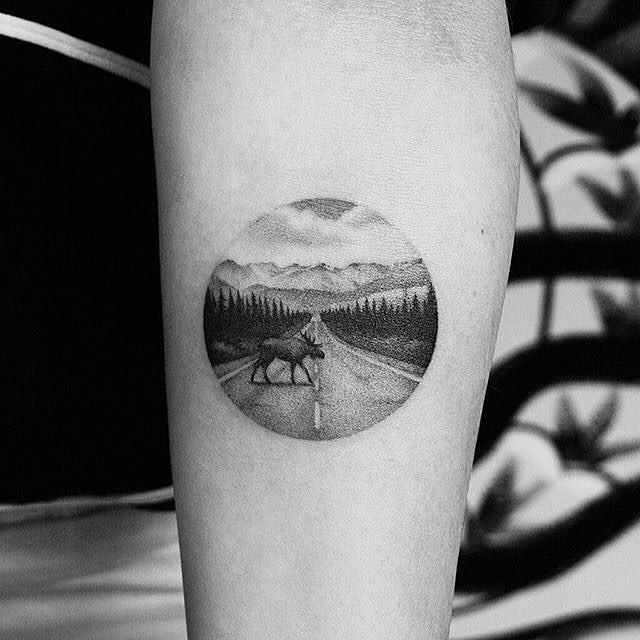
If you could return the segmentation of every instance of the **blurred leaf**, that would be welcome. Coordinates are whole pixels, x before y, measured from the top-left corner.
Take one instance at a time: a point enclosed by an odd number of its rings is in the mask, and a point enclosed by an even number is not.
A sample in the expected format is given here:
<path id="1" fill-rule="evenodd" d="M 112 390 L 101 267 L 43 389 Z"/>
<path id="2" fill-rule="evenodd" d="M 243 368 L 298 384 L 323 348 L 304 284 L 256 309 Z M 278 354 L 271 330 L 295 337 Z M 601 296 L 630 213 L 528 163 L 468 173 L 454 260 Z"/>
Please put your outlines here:
<path id="1" fill-rule="evenodd" d="M 543 110 L 553 117 L 579 129 L 595 132 L 598 128 L 596 114 L 590 112 L 585 103 L 559 91 L 533 83 L 521 82 L 518 87 L 525 93 Z"/>
<path id="2" fill-rule="evenodd" d="M 627 310 L 630 318 L 640 326 L 640 287 L 636 286 L 632 284 L 629 288 Z"/>
<path id="3" fill-rule="evenodd" d="M 607 430 L 612 426 L 614 418 L 617 412 L 619 403 L 619 398 L 617 393 L 613 391 L 606 400 L 596 411 L 591 418 L 587 427 L 587 434 L 592 446 L 597 445 L 599 441 Z"/>
<path id="4" fill-rule="evenodd" d="M 592 110 L 597 111 L 603 114 L 615 114 L 616 109 L 610 93 L 607 86 L 604 84 L 599 76 L 591 72 L 588 68 L 578 64 L 574 63 L 571 66 L 574 72 L 584 98 L 585 103 L 589 105 Z"/>
<path id="5" fill-rule="evenodd" d="M 640 190 L 633 174 L 629 169 L 623 168 L 620 172 L 621 188 L 617 191 L 612 190 L 589 177 L 585 176 L 578 178 L 578 183 L 584 187 L 593 201 L 604 214 L 617 225 L 628 230 L 640 230 Z"/>
<path id="6" fill-rule="evenodd" d="M 594 289 L 592 293 L 606 333 L 614 337 L 622 339 L 640 339 L 640 304 L 638 300 L 638 294 L 637 285 L 631 283 L 627 302 L 620 303 L 609 293 L 601 289 Z"/>
<path id="7" fill-rule="evenodd" d="M 618 113 L 609 86 L 595 73 L 587 67 L 574 61 L 570 63 L 581 93 L 578 98 L 565 93 L 536 83 L 520 82 L 520 89 L 544 111 L 553 117 L 571 126 L 602 138 L 602 144 L 606 149 L 616 152 L 629 147 L 635 142 L 640 120 L 640 105 L 634 105 Z"/>
<path id="8" fill-rule="evenodd" d="M 557 416 L 557 429 L 553 439 L 559 453 L 565 463 L 580 464 L 591 470 L 600 472 L 597 465 L 612 455 L 618 455 L 617 451 L 609 448 L 605 449 L 600 444 L 602 437 L 612 426 L 619 404 L 619 397 L 616 391 L 612 391 L 606 400 L 595 411 L 589 421 L 585 423 L 580 422 L 576 416 L 573 404 L 565 393 L 559 399 Z"/>
<path id="9" fill-rule="evenodd" d="M 568 395 L 564 394 L 559 397 L 556 419 L 556 432 L 553 439 L 557 449 L 563 460 L 567 461 L 582 460 L 584 457 L 585 443 L 586 437 L 583 428 L 577 417 L 573 403 Z"/>
<path id="10" fill-rule="evenodd" d="M 618 151 L 630 146 L 635 142 L 637 130 L 640 123 L 640 111 L 638 105 L 634 105 L 622 111 L 618 112 L 608 85 L 604 83 L 601 76 L 587 67 L 573 62 L 572 66 L 579 86 L 584 96 L 583 102 L 591 113 L 600 114 L 599 123 L 593 131 L 605 140 L 605 146 L 612 151 Z"/>
<path id="11" fill-rule="evenodd" d="M 640 450 L 640 442 L 624 442 L 610 445 L 599 448 L 596 458 L 593 459 L 595 463 L 603 462 L 619 456 L 628 455 L 639 452 Z"/>
<path id="12" fill-rule="evenodd" d="M 556 417 L 556 424 L 558 433 L 564 436 L 575 436 L 579 431 L 579 424 L 573 403 L 569 396 L 567 394 L 563 394 L 559 399 Z"/>
<path id="13" fill-rule="evenodd" d="M 640 125 L 640 105 L 634 104 L 618 115 L 617 122 L 619 129 L 619 133 L 622 138 L 632 137 L 637 132 Z"/>
<path id="14" fill-rule="evenodd" d="M 615 331 L 611 331 L 616 322 L 616 316 L 619 311 L 619 305 L 613 296 L 605 290 L 598 288 L 594 288 L 592 291 L 592 296 L 596 305 L 598 313 L 602 322 L 603 326 L 606 331 L 615 333 Z"/>
<path id="15" fill-rule="evenodd" d="M 493 484 L 487 491 L 474 519 L 475 521 L 476 531 L 489 532 L 495 531 L 503 525 L 508 516 L 515 508 L 517 501 L 515 497 L 514 487 L 515 481 L 515 471 L 514 466 L 511 462 L 503 468 L 496 478 Z"/>

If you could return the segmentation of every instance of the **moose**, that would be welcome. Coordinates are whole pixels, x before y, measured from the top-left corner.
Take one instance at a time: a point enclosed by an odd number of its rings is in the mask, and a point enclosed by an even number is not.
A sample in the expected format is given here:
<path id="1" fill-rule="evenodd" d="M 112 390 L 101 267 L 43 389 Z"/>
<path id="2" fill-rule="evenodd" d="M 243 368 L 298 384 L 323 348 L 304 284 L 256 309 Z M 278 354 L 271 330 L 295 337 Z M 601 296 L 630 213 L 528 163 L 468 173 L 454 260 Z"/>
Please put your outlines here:
<path id="1" fill-rule="evenodd" d="M 266 372 L 268 367 L 276 358 L 290 363 L 291 383 L 296 384 L 294 376 L 296 365 L 300 366 L 306 374 L 309 382 L 313 384 L 310 374 L 303 362 L 306 355 L 315 358 L 324 359 L 325 355 L 320 348 L 322 344 L 317 343 L 304 332 L 300 331 L 300 336 L 285 338 L 267 338 L 258 346 L 259 356 L 256 362 L 250 379 L 253 384 L 257 370 L 262 368 L 266 382 L 272 384 Z"/>

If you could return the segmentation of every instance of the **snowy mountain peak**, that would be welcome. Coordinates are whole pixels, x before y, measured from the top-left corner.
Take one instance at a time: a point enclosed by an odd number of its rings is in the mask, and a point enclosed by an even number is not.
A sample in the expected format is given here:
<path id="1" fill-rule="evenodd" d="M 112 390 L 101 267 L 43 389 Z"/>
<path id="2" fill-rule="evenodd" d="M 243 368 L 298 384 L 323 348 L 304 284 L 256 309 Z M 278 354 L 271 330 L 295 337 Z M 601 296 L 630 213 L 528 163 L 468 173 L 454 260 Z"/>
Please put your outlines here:
<path id="1" fill-rule="evenodd" d="M 304 265 L 294 264 L 282 267 L 271 262 L 255 263 L 240 265 L 232 260 L 225 260 L 215 270 L 214 277 L 223 284 L 241 291 L 252 288 L 312 290 L 336 293 L 358 292 L 372 287 L 378 291 L 388 288 L 409 287 L 424 283 L 428 278 L 427 272 L 421 260 L 417 260 L 387 265 L 375 263 L 352 263 L 342 268 L 321 263 L 313 265 Z"/>

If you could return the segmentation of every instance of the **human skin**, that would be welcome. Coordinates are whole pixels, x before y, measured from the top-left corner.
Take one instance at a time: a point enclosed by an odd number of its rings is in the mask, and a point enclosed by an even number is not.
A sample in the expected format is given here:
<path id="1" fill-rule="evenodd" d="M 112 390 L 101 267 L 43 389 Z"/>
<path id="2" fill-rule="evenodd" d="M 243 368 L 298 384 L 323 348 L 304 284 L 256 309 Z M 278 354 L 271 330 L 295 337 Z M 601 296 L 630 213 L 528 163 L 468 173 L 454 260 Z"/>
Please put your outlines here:
<path id="1" fill-rule="evenodd" d="M 518 141 L 511 54 L 505 9 L 501 2 L 307 0 L 183 1 L 156 0 L 152 38 L 152 105 L 158 181 L 169 419 L 189 637 L 264 640 L 446 638 L 469 469 L 508 271 L 517 191 Z M 402 232 L 424 261 L 437 293 L 438 329 L 433 358 L 413 393 L 391 414 L 347 437 L 313 440 L 275 433 L 241 411 L 214 374 L 203 339 L 203 302 L 211 274 L 243 231 L 263 213 L 316 196 L 366 204 Z M 314 393 L 292 384 L 283 393 Z M 332 366 L 329 352 L 319 368 Z"/>

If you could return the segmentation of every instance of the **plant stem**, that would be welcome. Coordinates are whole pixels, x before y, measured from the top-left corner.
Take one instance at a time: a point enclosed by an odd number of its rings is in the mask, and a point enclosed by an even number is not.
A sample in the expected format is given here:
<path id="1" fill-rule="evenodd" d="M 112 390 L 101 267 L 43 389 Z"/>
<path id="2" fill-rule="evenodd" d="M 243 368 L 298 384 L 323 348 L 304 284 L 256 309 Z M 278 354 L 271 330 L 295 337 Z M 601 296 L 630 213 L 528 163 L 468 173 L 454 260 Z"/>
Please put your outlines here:
<path id="1" fill-rule="evenodd" d="M 547 240 L 553 235 L 553 225 L 550 201 L 542 185 L 542 173 L 540 164 L 535 160 L 526 134 L 521 129 L 520 138 L 520 146 L 522 159 L 530 174 L 532 179 L 533 188 L 542 220 L 543 236 Z M 539 324 L 539 330 L 538 334 L 540 342 L 546 342 L 549 338 L 555 291 L 553 278 L 547 277 L 544 281 L 542 308 Z"/>
<path id="2" fill-rule="evenodd" d="M 555 163 L 564 158 L 575 154 L 587 152 L 601 152 L 606 153 L 606 149 L 604 149 L 600 142 L 591 142 L 580 142 L 568 144 L 555 149 L 541 159 L 538 163 L 540 176 L 544 175 L 551 167 Z"/>

